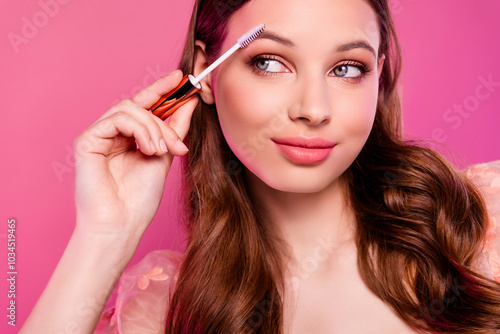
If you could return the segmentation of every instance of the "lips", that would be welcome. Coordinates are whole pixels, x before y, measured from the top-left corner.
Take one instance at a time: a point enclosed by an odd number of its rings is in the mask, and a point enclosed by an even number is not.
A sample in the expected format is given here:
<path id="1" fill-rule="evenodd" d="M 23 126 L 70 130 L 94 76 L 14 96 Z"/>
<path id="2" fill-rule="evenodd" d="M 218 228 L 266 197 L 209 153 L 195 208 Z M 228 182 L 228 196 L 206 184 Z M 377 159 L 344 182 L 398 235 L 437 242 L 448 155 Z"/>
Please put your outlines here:
<path id="1" fill-rule="evenodd" d="M 335 143 L 322 138 L 316 137 L 311 138 L 303 137 L 287 137 L 285 138 L 272 138 L 273 141 L 278 144 L 290 146 L 294 146 L 306 148 L 319 148 L 317 149 L 326 148 L 333 148 L 335 145 Z"/>
<path id="2" fill-rule="evenodd" d="M 277 145 L 282 154 L 291 161 L 298 164 L 317 164 L 325 160 L 330 154 L 336 144 L 335 143 L 319 137 L 310 138 L 306 137 L 287 137 L 285 138 L 272 138 L 273 142 Z"/>

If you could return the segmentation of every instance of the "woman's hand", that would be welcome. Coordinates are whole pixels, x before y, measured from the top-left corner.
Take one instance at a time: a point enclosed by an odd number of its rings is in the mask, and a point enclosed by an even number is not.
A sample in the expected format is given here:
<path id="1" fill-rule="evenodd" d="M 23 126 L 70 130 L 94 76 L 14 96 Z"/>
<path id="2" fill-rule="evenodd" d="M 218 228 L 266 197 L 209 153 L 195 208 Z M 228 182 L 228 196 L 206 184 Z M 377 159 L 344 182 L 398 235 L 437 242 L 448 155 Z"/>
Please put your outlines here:
<path id="1" fill-rule="evenodd" d="M 177 86 L 182 77 L 181 71 L 177 70 L 155 82 L 129 100 L 124 100 L 105 113 L 74 141 L 75 161 L 75 197 L 77 213 L 77 230 L 93 234 L 109 236 L 138 236 L 138 241 L 156 213 L 162 196 L 166 177 L 174 155 L 183 155 L 187 153 L 187 149 L 182 142 L 188 131 L 192 113 L 198 98 L 194 98 L 176 111 L 170 118 L 168 124 L 153 114 L 147 109 L 164 94 Z"/>

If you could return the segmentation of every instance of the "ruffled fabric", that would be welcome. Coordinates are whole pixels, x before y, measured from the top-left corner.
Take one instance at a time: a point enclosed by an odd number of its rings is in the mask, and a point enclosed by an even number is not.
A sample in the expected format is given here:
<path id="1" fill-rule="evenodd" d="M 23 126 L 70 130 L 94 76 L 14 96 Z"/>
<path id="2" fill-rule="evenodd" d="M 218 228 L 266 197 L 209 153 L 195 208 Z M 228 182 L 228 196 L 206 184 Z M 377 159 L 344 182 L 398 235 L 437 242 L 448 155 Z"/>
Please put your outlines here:
<path id="1" fill-rule="evenodd" d="M 118 285 L 118 294 L 115 306 L 103 312 L 97 327 L 94 333 L 101 334 L 117 333 L 124 334 L 155 334 L 164 333 L 169 300 L 174 290 L 178 275 L 182 254 L 174 251 L 166 250 L 158 250 L 150 253 L 140 262 L 123 273 Z M 500 259 L 499 255 L 500 247 L 500 189 L 500 160 L 471 166 L 464 170 L 465 175 L 473 181 L 480 189 L 485 199 L 489 217 L 487 234 L 483 242 L 483 257 L 477 265 L 477 270 L 486 276 L 500 282 Z"/>
<path id="2" fill-rule="evenodd" d="M 118 293 L 115 306 L 104 311 L 94 332 L 100 334 L 109 333 L 132 334 L 156 334 L 165 332 L 166 317 L 168 310 L 168 302 L 174 290 L 178 275 L 182 254 L 171 250 L 158 250 L 147 254 L 143 260 L 123 273 L 118 284 Z"/>
<path id="3" fill-rule="evenodd" d="M 499 254 L 500 250 L 500 166 L 500 160 L 484 163 L 471 166 L 464 170 L 467 177 L 471 179 L 480 189 L 482 193 L 486 203 L 489 218 L 486 236 L 483 242 L 483 254 L 486 260 L 487 265 L 481 267 L 483 272 L 498 282 L 500 282 L 500 258 Z"/>

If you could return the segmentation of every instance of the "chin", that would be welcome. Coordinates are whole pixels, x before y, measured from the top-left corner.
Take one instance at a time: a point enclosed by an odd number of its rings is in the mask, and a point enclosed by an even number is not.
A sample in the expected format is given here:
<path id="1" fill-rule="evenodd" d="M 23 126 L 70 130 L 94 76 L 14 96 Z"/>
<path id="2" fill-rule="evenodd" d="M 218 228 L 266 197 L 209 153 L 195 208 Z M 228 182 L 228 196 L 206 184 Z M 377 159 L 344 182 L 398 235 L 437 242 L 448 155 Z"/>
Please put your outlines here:
<path id="1" fill-rule="evenodd" d="M 264 184 L 268 187 L 277 191 L 292 193 L 308 194 L 321 192 L 333 184 L 339 181 L 339 178 L 342 173 L 338 175 L 324 175 L 324 173 L 312 172 L 311 171 L 299 173 L 281 173 L 278 175 L 271 175 L 265 172 L 261 173 L 258 171 L 252 172 L 246 169 L 247 174 L 250 178 L 251 182 L 256 182 Z"/>

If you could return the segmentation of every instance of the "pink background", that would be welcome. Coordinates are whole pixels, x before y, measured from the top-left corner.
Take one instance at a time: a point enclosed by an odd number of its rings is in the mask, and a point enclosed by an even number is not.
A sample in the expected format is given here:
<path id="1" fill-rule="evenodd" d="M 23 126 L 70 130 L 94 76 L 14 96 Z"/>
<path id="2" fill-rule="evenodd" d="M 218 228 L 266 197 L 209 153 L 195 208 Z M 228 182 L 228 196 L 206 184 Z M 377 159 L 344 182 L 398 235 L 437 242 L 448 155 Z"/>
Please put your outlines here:
<path id="1" fill-rule="evenodd" d="M 193 0 L 133 1 L 96 1 L 42 0 L 1 3 L 0 35 L 1 119 L 0 125 L 2 162 L 0 166 L 1 204 L 0 254 L 2 272 L 7 272 L 6 261 L 7 220 L 13 216 L 17 221 L 17 280 L 16 297 L 18 326 L 14 329 L 6 324 L 7 287 L 2 277 L 0 293 L 1 316 L 0 329 L 2 333 L 17 332 L 41 293 L 65 248 L 74 226 L 73 177 L 72 143 L 75 137 L 118 101 L 130 96 L 159 77 L 175 69 L 183 43 Z M 403 50 L 403 100 L 406 137 L 438 141 L 438 149 L 460 166 L 499 159 L 500 83 L 500 47 L 498 43 L 500 4 L 497 0 L 469 1 L 443 0 L 395 0 L 392 6 Z M 169 174 L 164 199 L 157 215 L 144 237 L 131 264 L 137 263 L 148 251 L 163 248 L 182 250 L 183 236 L 176 225 L 178 209 L 176 195 L 178 172 L 177 168 Z M 490 77 L 497 85 L 487 89 L 482 82 Z M 465 105 L 463 116 L 453 111 L 454 105 Z M 24 41 L 14 46 L 10 39 L 15 35 Z"/>

